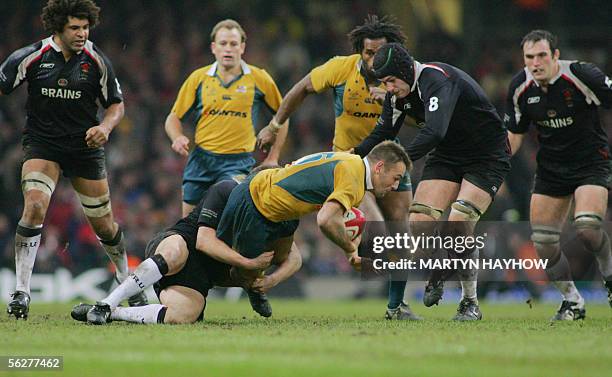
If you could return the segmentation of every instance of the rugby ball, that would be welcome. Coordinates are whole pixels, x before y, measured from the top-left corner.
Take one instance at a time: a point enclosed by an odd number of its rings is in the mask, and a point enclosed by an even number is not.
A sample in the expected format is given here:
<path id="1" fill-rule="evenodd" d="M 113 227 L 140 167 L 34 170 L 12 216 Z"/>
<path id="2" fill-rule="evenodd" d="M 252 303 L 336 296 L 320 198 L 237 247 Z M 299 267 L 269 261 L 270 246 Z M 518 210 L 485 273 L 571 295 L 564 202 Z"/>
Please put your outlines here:
<path id="1" fill-rule="evenodd" d="M 343 217 L 347 235 L 352 240 L 353 240 L 363 233 L 365 226 L 366 221 L 365 216 L 362 211 L 354 207 L 347 211 L 346 211 Z"/>

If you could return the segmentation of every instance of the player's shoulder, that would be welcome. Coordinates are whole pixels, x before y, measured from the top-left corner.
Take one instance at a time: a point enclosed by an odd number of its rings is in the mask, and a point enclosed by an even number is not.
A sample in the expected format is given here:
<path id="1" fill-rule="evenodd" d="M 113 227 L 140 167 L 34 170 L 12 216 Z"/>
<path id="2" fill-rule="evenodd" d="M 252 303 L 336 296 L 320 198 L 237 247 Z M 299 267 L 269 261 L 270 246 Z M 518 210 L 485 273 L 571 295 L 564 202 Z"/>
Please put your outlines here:
<path id="1" fill-rule="evenodd" d="M 196 69 L 192 71 L 189 75 L 187 79 L 189 81 L 195 81 L 199 82 L 203 81 L 207 78 L 210 77 L 214 77 L 215 70 L 216 66 L 213 64 L 209 64 L 211 65 L 204 66 Z"/>
<path id="2" fill-rule="evenodd" d="M 560 69 L 563 73 L 565 71 L 570 72 L 578 78 L 582 80 L 588 81 L 591 79 L 595 79 L 602 75 L 602 71 L 594 63 L 581 61 L 573 61 L 559 60 Z"/>
<path id="3" fill-rule="evenodd" d="M 248 71 L 243 73 L 246 73 L 251 74 L 254 78 L 256 82 L 266 81 L 269 82 L 274 82 L 274 81 L 271 75 L 264 69 L 254 65 L 248 64 L 245 63 L 245 65 L 248 69 Z"/>
<path id="4" fill-rule="evenodd" d="M 16 61 L 20 61 L 31 55 L 36 53 L 40 53 L 47 50 L 47 49 L 51 48 L 50 38 L 46 38 L 48 39 L 38 41 L 28 45 L 22 47 L 12 52 L 7 60 Z"/>
<path id="5" fill-rule="evenodd" d="M 342 56 L 335 56 L 329 59 L 322 67 L 324 67 L 327 69 L 332 69 L 345 72 L 343 71 L 349 72 L 354 70 L 358 70 L 358 66 L 362 57 L 358 54 L 352 54 L 354 55 Z"/>
<path id="6" fill-rule="evenodd" d="M 527 68 L 524 68 L 514 74 L 511 79 L 509 85 L 510 88 L 516 88 L 525 83 L 529 80 L 529 76 L 527 72 Z"/>
<path id="7" fill-rule="evenodd" d="M 357 165 L 362 164 L 362 158 L 358 155 L 345 152 L 336 152 L 334 157 L 341 162 L 343 162 L 349 165 Z"/>

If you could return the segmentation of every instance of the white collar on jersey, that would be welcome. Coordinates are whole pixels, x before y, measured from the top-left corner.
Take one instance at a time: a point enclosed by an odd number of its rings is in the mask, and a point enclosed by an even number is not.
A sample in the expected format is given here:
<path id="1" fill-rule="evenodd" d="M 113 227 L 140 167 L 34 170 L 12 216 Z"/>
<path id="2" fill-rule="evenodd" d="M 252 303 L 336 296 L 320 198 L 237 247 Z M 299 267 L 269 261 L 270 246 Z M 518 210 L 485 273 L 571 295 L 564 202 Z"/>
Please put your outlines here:
<path id="1" fill-rule="evenodd" d="M 52 35 L 48 38 L 47 39 L 49 43 L 55 51 L 60 52 L 61 52 L 61 50 L 60 46 L 55 43 L 53 37 L 53 35 Z"/>
<path id="2" fill-rule="evenodd" d="M 53 35 L 51 35 L 51 36 L 47 38 L 42 42 L 50 44 L 53 49 L 58 52 L 62 52 L 61 47 L 56 43 L 55 42 L 53 38 Z M 84 48 L 91 48 L 89 44 L 93 43 L 88 40 L 86 40 Z M 82 50 L 76 53 L 78 56 L 82 51 Z"/>
<path id="3" fill-rule="evenodd" d="M 372 181 L 371 172 L 370 166 L 367 157 L 364 157 L 363 160 L 364 166 L 365 164 L 366 175 L 365 179 L 366 183 L 366 190 L 371 190 L 374 188 L 373 185 Z"/>
<path id="4" fill-rule="evenodd" d="M 244 60 L 241 60 L 240 62 L 242 73 L 246 75 L 251 73 L 251 70 L 247 64 Z M 207 75 L 212 77 L 215 76 L 216 70 L 217 70 L 218 62 L 215 61 L 211 67 L 207 72 Z"/>
<path id="5" fill-rule="evenodd" d="M 423 69 L 425 68 L 424 65 L 419 62 L 415 60 L 414 61 L 414 81 L 411 85 L 411 92 L 413 92 L 414 91 L 421 73 L 422 73 Z"/>
<path id="6" fill-rule="evenodd" d="M 549 85 L 553 85 L 561 76 L 569 70 L 569 65 L 577 61 L 562 60 L 560 58 L 558 61 L 558 71 L 548 82 Z M 526 81 L 530 80 L 534 82 L 536 86 L 540 87 L 540 83 L 535 79 L 530 71 L 527 67 L 524 67 L 524 71 L 526 72 Z"/>

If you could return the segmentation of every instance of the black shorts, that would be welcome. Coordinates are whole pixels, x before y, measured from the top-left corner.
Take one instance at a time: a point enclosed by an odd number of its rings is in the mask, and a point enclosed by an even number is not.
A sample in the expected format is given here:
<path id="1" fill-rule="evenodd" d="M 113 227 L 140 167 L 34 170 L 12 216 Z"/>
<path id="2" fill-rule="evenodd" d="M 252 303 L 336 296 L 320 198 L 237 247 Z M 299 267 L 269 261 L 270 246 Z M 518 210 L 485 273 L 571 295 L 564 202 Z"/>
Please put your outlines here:
<path id="1" fill-rule="evenodd" d="M 22 141 L 22 146 L 24 154 L 23 162 L 32 159 L 42 159 L 58 163 L 65 177 L 79 177 L 92 180 L 98 180 L 106 178 L 105 155 L 104 148 L 86 149 L 75 150 L 68 148 L 64 149 L 56 146 L 50 143 L 46 143 L 40 139 L 25 134 Z"/>
<path id="2" fill-rule="evenodd" d="M 181 236 L 186 242 L 189 252 L 188 258 L 182 270 L 175 274 L 170 276 L 165 276 L 155 283 L 153 287 L 156 294 L 159 298 L 161 291 L 168 287 L 176 285 L 190 288 L 199 292 L 206 298 L 209 290 L 215 286 L 214 282 L 229 278 L 229 271 L 231 266 L 221 263 L 209 257 L 195 249 L 195 240 L 176 229 L 171 228 L 155 235 L 153 239 L 149 242 L 145 250 L 145 257 L 148 258 L 154 255 L 157 248 L 163 239 L 176 234 Z"/>
<path id="3" fill-rule="evenodd" d="M 578 187 L 585 185 L 592 185 L 601 186 L 609 189 L 612 176 L 612 166 L 610 160 L 601 160 L 586 164 L 584 163 L 579 166 L 575 166 L 546 164 L 538 164 L 534 182 L 534 186 L 533 193 L 551 196 L 565 196 L 572 195 Z"/>
<path id="4" fill-rule="evenodd" d="M 448 159 L 434 154 L 426 160 L 421 180 L 445 180 L 455 182 L 460 184 L 464 179 L 475 185 L 488 193 L 493 198 L 499 189 L 506 175 L 510 169 L 509 156 L 502 156 L 473 161 L 475 160 Z"/>

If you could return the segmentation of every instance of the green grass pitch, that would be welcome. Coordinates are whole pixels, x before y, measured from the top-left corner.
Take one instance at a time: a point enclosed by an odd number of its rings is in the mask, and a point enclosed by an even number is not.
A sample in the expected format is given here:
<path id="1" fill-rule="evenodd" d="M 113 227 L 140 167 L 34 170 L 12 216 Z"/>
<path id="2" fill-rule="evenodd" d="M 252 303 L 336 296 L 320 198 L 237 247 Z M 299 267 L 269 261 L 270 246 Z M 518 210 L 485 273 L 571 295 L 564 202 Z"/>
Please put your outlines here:
<path id="1" fill-rule="evenodd" d="M 0 318 L 0 355 L 60 355 L 64 357 L 64 370 L 60 372 L 4 371 L 0 375 L 29 376 L 221 376 L 332 376 L 336 377 L 381 376 L 535 376 L 610 376 L 612 372 L 612 310 L 606 305 L 587 305 L 587 320 L 574 322 L 549 324 L 548 319 L 556 309 L 554 305 L 536 303 L 531 309 L 525 304 L 481 304 L 485 320 L 477 323 L 454 323 L 448 319 L 454 314 L 455 303 L 447 303 L 438 307 L 426 308 L 416 303 L 411 304 L 416 312 L 427 318 L 421 323 L 382 320 L 385 303 L 377 300 L 357 301 L 286 301 L 273 299 L 274 317 L 268 320 L 255 316 L 246 301 L 231 303 L 223 301 L 209 301 L 205 322 L 192 325 L 140 325 L 115 322 L 106 326 L 90 326 L 73 321 L 69 316 L 70 304 L 33 304 L 29 321 L 16 321 L 5 314 Z"/>

